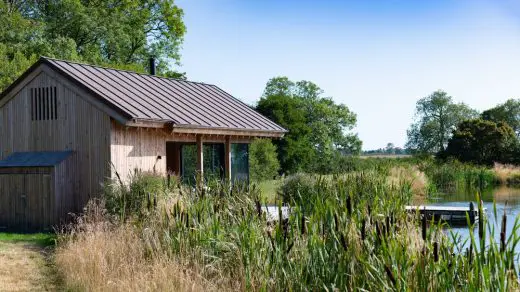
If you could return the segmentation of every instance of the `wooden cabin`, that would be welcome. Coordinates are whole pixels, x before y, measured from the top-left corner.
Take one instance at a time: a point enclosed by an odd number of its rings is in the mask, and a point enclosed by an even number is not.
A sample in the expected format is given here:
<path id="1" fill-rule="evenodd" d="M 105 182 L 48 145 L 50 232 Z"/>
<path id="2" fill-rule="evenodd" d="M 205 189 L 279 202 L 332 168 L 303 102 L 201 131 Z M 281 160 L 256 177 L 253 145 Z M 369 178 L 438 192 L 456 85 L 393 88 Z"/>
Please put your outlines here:
<path id="1" fill-rule="evenodd" d="M 226 180 L 248 180 L 248 144 L 256 137 L 281 138 L 286 130 L 253 110 L 247 105 L 214 85 L 160 77 L 42 57 L 0 95 L 0 229 L 33 230 L 44 230 L 66 219 L 68 213 L 81 211 L 89 199 L 101 195 L 103 183 L 117 175 L 126 181 L 136 170 L 153 172 L 164 175 L 171 172 L 189 182 L 198 174 L 218 176 Z M 152 61 L 151 72 L 155 72 Z"/>

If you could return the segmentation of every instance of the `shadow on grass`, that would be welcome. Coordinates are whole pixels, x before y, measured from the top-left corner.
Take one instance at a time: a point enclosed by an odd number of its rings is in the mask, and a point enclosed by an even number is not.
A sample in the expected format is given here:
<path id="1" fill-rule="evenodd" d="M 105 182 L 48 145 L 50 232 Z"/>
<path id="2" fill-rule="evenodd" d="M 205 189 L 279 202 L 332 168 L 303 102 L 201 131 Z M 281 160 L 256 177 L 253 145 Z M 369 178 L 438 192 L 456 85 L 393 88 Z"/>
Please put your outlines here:
<path id="1" fill-rule="evenodd" d="M 8 233 L 0 232 L 0 242 L 9 242 L 16 243 L 20 242 L 31 243 L 35 244 L 41 247 L 45 247 L 54 246 L 56 242 L 56 235 L 53 233 L 38 233 L 28 234 L 12 233 Z"/>

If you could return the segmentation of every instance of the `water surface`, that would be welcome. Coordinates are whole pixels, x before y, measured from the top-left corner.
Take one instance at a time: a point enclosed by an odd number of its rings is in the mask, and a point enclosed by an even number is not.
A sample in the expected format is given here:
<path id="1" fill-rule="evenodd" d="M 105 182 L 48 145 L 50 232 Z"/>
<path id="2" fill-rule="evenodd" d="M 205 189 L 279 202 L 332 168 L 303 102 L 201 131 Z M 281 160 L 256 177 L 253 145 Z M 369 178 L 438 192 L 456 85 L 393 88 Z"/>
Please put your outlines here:
<path id="1" fill-rule="evenodd" d="M 499 187 L 491 189 L 483 190 L 481 197 L 485 208 L 487 208 L 486 213 L 489 222 L 495 226 L 495 238 L 496 242 L 499 242 L 500 234 L 500 226 L 504 210 L 508 217 L 507 219 L 506 238 L 508 238 L 512 232 L 514 221 L 520 213 L 520 188 Z M 476 208 L 477 206 L 477 191 L 458 191 L 454 192 L 448 192 L 428 200 L 428 204 L 433 205 L 460 206 L 469 206 L 469 202 L 474 202 Z M 461 236 L 462 240 L 469 239 L 469 227 L 451 227 L 451 230 L 455 233 Z M 496 201 L 496 211 L 497 217 L 495 219 L 493 202 Z M 478 236 L 478 229 L 474 228 L 473 232 Z M 485 230 L 489 233 L 488 229 Z"/>

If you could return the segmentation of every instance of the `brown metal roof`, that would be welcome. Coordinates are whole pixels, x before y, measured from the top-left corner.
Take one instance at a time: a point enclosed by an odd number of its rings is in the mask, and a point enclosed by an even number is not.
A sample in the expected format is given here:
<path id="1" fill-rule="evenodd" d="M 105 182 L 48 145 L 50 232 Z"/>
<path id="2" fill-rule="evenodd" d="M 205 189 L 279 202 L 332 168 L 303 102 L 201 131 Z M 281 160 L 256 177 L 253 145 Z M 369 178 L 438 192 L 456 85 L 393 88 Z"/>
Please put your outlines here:
<path id="1" fill-rule="evenodd" d="M 38 62 L 47 64 L 100 98 L 107 104 L 130 119 L 137 121 L 143 121 L 171 123 L 173 127 L 190 128 L 214 128 L 230 130 L 256 131 L 282 133 L 287 131 L 257 112 L 244 103 L 224 91 L 215 85 L 160 77 L 122 70 L 118 70 L 42 57 Z M 4 97 L 10 87 L 0 97 Z"/>

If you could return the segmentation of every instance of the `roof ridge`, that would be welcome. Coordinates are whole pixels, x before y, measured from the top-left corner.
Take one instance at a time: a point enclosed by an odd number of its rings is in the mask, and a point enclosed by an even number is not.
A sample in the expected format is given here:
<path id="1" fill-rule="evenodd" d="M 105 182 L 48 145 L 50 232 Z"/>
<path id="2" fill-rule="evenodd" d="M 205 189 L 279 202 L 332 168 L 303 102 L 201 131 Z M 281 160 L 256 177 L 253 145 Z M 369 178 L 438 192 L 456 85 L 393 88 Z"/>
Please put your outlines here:
<path id="1" fill-rule="evenodd" d="M 196 81 L 179 79 L 179 78 L 166 77 L 162 76 L 154 75 L 147 73 L 142 73 L 130 70 L 113 68 L 99 65 L 91 64 L 83 62 L 60 59 L 44 56 L 40 56 L 40 59 L 47 60 L 51 60 L 55 61 L 68 63 L 93 67 L 104 69 L 113 70 L 123 72 L 146 76 L 158 78 L 175 81 L 181 82 L 192 83 L 203 85 L 211 86 L 215 86 L 217 85 L 198 81 Z"/>

